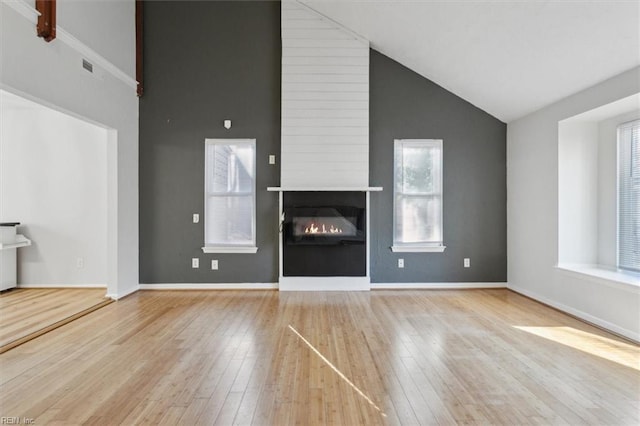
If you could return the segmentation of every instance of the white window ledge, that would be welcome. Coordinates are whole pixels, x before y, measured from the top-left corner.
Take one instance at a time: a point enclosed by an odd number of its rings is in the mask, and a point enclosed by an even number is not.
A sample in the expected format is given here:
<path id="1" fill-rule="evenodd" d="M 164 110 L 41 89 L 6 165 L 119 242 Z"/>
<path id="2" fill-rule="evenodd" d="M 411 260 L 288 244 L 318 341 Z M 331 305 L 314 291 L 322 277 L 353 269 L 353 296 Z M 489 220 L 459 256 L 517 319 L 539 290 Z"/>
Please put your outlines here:
<path id="1" fill-rule="evenodd" d="M 617 287 L 624 287 L 629 288 L 629 286 L 640 287 L 640 273 L 635 273 L 631 271 L 620 270 L 600 265 L 580 264 L 558 264 L 556 268 L 565 273 L 580 278 L 585 278 L 598 281 L 610 285 Z"/>
<path id="2" fill-rule="evenodd" d="M 226 253 L 247 254 L 253 254 L 257 252 L 258 248 L 254 246 L 206 246 L 201 248 L 204 253 Z"/>
<path id="3" fill-rule="evenodd" d="M 441 245 L 433 246 L 435 245 L 415 246 L 404 246 L 393 245 L 391 248 L 392 252 L 397 252 L 401 253 L 408 252 L 444 252 L 446 246 Z"/>

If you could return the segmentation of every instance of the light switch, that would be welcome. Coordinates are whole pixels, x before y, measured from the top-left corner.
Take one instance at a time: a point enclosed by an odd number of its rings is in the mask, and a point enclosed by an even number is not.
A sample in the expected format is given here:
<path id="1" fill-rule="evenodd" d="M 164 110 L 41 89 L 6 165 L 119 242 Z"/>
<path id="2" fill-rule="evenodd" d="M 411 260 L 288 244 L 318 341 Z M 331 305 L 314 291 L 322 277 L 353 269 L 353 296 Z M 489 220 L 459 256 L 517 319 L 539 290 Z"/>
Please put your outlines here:
<path id="1" fill-rule="evenodd" d="M 199 214 L 195 213 L 197 214 L 193 214 L 193 223 L 199 223 Z"/>
<path id="2" fill-rule="evenodd" d="M 274 155 L 269 155 L 269 164 L 272 165 L 276 164 L 276 156 Z"/>

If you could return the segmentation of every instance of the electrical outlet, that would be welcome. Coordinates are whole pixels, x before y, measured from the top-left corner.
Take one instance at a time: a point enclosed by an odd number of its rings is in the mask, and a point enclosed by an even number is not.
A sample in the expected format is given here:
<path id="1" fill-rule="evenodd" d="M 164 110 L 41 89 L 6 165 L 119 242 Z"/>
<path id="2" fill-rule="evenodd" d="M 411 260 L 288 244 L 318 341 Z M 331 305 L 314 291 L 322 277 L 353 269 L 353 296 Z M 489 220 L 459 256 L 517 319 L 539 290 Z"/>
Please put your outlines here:
<path id="1" fill-rule="evenodd" d="M 271 165 L 275 165 L 276 163 L 276 156 L 274 155 L 269 155 L 269 164 Z"/>
<path id="2" fill-rule="evenodd" d="M 404 260 L 405 259 L 402 258 L 398 259 L 398 268 L 404 268 Z"/>
<path id="3" fill-rule="evenodd" d="M 214 260 L 216 259 L 212 260 L 211 261 L 211 269 L 214 270 L 218 270 L 218 260 Z"/>
<path id="4" fill-rule="evenodd" d="M 76 265 L 78 269 L 80 269 L 84 268 L 84 258 L 82 257 L 78 257 L 76 260 Z"/>
<path id="5" fill-rule="evenodd" d="M 192 268 L 199 268 L 199 258 L 192 258 Z"/>
<path id="6" fill-rule="evenodd" d="M 193 223 L 199 223 L 199 214 L 195 213 L 194 215 L 193 213 Z"/>
<path id="7" fill-rule="evenodd" d="M 470 268 L 470 258 L 464 258 L 464 268 Z"/>

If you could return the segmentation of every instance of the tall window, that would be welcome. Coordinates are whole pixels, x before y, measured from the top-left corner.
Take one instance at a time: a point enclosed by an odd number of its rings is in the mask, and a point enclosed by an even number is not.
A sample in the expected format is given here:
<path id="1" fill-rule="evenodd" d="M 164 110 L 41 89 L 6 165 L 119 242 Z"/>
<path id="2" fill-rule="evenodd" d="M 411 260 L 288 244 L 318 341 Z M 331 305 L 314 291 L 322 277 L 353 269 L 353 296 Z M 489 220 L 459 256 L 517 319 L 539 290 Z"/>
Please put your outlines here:
<path id="1" fill-rule="evenodd" d="M 618 268 L 640 271 L 640 120 L 627 123 L 618 126 L 618 253 Z"/>
<path id="2" fill-rule="evenodd" d="M 443 155 L 442 140 L 428 139 L 408 139 L 394 141 L 394 238 L 392 250 L 396 252 L 412 252 L 443 251 L 443 224 L 442 173 Z"/>
<path id="3" fill-rule="evenodd" d="M 204 252 L 212 252 L 253 253 L 257 252 L 256 243 L 255 156 L 256 148 L 255 139 L 206 139 L 205 158 L 205 243 Z"/>

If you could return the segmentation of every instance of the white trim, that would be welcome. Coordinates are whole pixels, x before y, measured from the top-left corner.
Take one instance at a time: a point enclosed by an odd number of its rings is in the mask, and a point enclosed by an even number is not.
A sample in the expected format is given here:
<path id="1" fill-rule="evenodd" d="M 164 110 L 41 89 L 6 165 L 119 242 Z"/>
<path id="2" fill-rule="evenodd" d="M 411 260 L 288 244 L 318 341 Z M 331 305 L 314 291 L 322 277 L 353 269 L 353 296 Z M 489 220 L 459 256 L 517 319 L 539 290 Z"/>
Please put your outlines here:
<path id="1" fill-rule="evenodd" d="M 70 116 L 87 123 L 91 124 L 109 131 L 116 131 L 112 128 L 102 123 L 94 120 L 62 107 L 56 104 L 37 97 L 18 89 L 4 83 L 0 82 L 0 90 L 2 90 L 17 96 L 21 97 L 45 107 Z"/>
<path id="2" fill-rule="evenodd" d="M 66 288 L 64 289 L 75 288 L 79 289 L 86 288 L 102 288 L 106 289 L 108 285 L 104 284 L 44 284 L 19 284 L 16 288 L 33 289 L 45 289 Z"/>
<path id="3" fill-rule="evenodd" d="M 554 267 L 562 273 L 577 279 L 586 280 L 609 286 L 617 289 L 631 292 L 637 295 L 640 295 L 640 275 L 631 272 L 615 271 L 593 265 L 559 264 Z"/>
<path id="4" fill-rule="evenodd" d="M 370 209 L 371 211 L 370 202 L 370 192 L 366 192 L 365 197 L 366 206 L 365 227 L 366 231 L 365 240 L 366 244 L 365 248 L 366 252 L 365 257 L 366 272 L 366 276 L 370 284 L 370 280 L 371 272 L 370 274 L 371 264 L 371 256 L 370 254 L 371 250 L 370 245 L 371 237 L 370 228 L 371 230 Z"/>
<path id="5" fill-rule="evenodd" d="M 258 247 L 254 246 L 245 246 L 247 247 L 239 246 L 206 246 L 201 248 L 204 253 L 223 253 L 246 254 L 252 254 L 257 253 Z"/>
<path id="6" fill-rule="evenodd" d="M 394 252 L 443 252 L 446 247 L 442 245 L 442 241 L 429 241 L 412 244 L 400 240 L 397 223 L 398 223 L 398 197 L 410 195 L 402 193 L 398 188 L 399 183 L 396 178 L 398 175 L 398 155 L 405 147 L 424 148 L 436 148 L 439 158 L 439 192 L 435 192 L 428 194 L 409 194 L 417 196 L 439 196 L 440 200 L 440 240 L 443 240 L 444 228 L 444 170 L 443 139 L 394 139 L 393 152 L 393 226 L 393 245 L 390 249 Z M 427 249 L 430 248 L 441 248 L 441 250 Z M 403 168 L 404 164 L 399 167 Z M 404 249 L 405 244 L 407 248 Z"/>
<path id="7" fill-rule="evenodd" d="M 313 290 L 310 286 L 312 281 L 329 281 L 333 282 L 345 280 L 351 280 L 364 281 L 364 277 L 280 277 L 280 285 L 277 283 L 178 283 L 144 284 L 139 285 L 139 290 L 255 290 L 278 289 L 285 291 L 306 291 Z M 386 289 L 390 290 L 421 289 L 471 289 L 494 288 L 508 288 L 507 282 L 465 282 L 463 283 L 370 283 L 369 285 L 372 290 L 381 290 Z M 285 287 L 295 281 L 307 281 L 299 288 L 292 289 L 286 288 L 282 289 L 283 283 L 283 279 Z M 348 289 L 337 289 L 335 284 L 328 290 L 345 290 L 354 291 L 369 290 L 358 287 L 354 290 Z"/>
<path id="8" fill-rule="evenodd" d="M 279 191 L 278 196 L 279 203 L 278 206 L 278 223 L 277 227 L 278 231 L 278 251 L 279 273 L 279 277 L 282 277 L 284 275 L 283 268 L 283 244 L 284 232 L 283 234 L 284 226 L 284 220 L 283 197 L 283 193 Z"/>
<path id="9" fill-rule="evenodd" d="M 110 298 L 117 301 L 118 300 L 123 298 L 133 293 L 139 291 L 140 287 L 138 284 L 137 286 L 122 293 L 110 293 L 106 294 L 106 297 Z"/>
<path id="10" fill-rule="evenodd" d="M 161 284 L 140 284 L 139 286 L 140 290 L 265 290 L 278 289 L 278 283 L 163 283 Z"/>
<path id="11" fill-rule="evenodd" d="M 11 0 L 9 1 L 2 1 L 2 4 L 6 4 L 8 6 L 13 9 L 25 18 L 35 25 L 40 14 L 37 10 L 22 0 Z"/>
<path id="12" fill-rule="evenodd" d="M 556 302 L 525 289 L 519 287 L 512 284 L 508 284 L 508 288 L 511 290 L 566 313 L 592 324 L 634 341 L 640 343 L 640 333 L 629 330 L 587 313 L 560 303 Z"/>
<path id="13" fill-rule="evenodd" d="M 312 192 L 317 191 L 338 192 L 343 191 L 350 192 L 379 192 L 383 190 L 383 187 L 267 187 L 267 191 L 272 192 L 284 192 L 307 191 Z"/>
<path id="14" fill-rule="evenodd" d="M 137 89 L 137 81 L 108 60 L 75 37 L 63 28 L 58 25 L 56 28 L 56 39 L 63 42 L 93 64 L 98 66 L 108 72 L 126 85 L 134 89 Z M 3 5 L 7 5 L 35 25 L 40 14 L 37 10 L 21 0 L 14 1 L 2 1 Z"/>
<path id="15" fill-rule="evenodd" d="M 134 89 L 137 89 L 137 83 L 135 79 L 131 77 L 111 62 L 85 44 L 65 30 L 58 26 L 56 30 L 56 38 L 65 43 L 75 50 L 89 61 L 108 72 L 116 78 L 122 81 L 126 85 Z"/>
<path id="16" fill-rule="evenodd" d="M 408 289 L 457 289 L 471 289 L 494 288 L 508 288 L 508 283 L 504 282 L 444 282 L 422 283 L 411 283 L 404 282 L 400 283 L 371 283 L 371 290 L 380 290 L 385 289 L 389 290 Z"/>
<path id="17" fill-rule="evenodd" d="M 205 138 L 204 181 L 204 237 L 205 245 L 202 249 L 204 253 L 247 253 L 251 254 L 257 252 L 257 192 L 256 188 L 257 176 L 257 144 L 255 138 Z M 221 196 L 219 197 L 227 196 L 232 193 L 214 193 L 210 191 L 209 170 L 215 169 L 215 165 L 209 163 L 208 146 L 228 146 L 231 145 L 238 146 L 247 146 L 251 147 L 253 156 L 252 185 L 251 193 L 243 194 L 252 197 L 252 221 L 251 225 L 252 235 L 252 245 L 207 245 L 208 227 L 210 223 L 210 215 L 208 199 L 211 197 Z"/>
<path id="18" fill-rule="evenodd" d="M 282 291 L 370 291 L 370 281 L 369 277 L 280 277 L 279 282 L 279 290 Z"/>
<path id="19" fill-rule="evenodd" d="M 433 245 L 429 246 L 429 245 L 416 246 L 404 245 L 406 246 L 398 245 L 394 245 L 390 247 L 392 252 L 398 252 L 402 253 L 409 252 L 444 252 L 447 246 L 441 245 Z"/>

